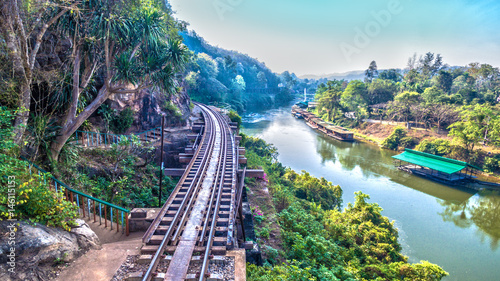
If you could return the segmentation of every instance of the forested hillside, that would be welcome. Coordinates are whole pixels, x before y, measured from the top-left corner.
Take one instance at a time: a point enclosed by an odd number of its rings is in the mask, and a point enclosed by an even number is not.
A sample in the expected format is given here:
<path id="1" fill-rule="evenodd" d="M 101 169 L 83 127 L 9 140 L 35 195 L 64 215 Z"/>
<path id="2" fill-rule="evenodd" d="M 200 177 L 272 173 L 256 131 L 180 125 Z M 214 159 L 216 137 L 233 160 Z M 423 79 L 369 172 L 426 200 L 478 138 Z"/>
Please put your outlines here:
<path id="1" fill-rule="evenodd" d="M 235 51 L 231 51 L 210 45 L 193 31 L 180 33 L 187 47 L 194 52 L 192 59 L 187 68 L 185 83 L 187 91 L 192 99 L 206 103 L 228 106 L 239 111 L 250 108 L 264 109 L 282 105 L 290 101 L 296 94 L 303 92 L 306 87 L 311 93 L 316 87 L 315 81 L 298 79 L 296 75 L 287 71 L 279 75 L 274 73 L 261 62 L 244 54 Z"/>

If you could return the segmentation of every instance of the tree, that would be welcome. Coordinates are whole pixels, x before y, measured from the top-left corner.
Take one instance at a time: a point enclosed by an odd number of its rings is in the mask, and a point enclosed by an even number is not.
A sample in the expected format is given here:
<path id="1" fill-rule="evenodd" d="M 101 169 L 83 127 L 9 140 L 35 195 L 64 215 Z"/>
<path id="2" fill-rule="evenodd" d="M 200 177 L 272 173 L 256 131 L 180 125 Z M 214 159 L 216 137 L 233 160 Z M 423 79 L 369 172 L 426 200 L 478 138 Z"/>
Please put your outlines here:
<path id="1" fill-rule="evenodd" d="M 417 55 L 415 52 L 412 57 L 409 58 L 407 62 L 407 67 L 409 71 L 414 70 L 417 66 Z"/>
<path id="2" fill-rule="evenodd" d="M 431 77 L 435 75 L 441 68 L 443 64 L 442 62 L 442 58 L 440 54 L 434 55 L 434 53 L 428 52 L 422 57 L 420 57 L 419 62 L 419 69 L 425 77 Z"/>
<path id="3" fill-rule="evenodd" d="M 420 94 L 416 92 L 412 92 L 406 91 L 405 92 L 398 94 L 395 98 L 395 102 L 390 104 L 389 109 L 389 114 L 395 116 L 394 113 L 397 112 L 398 120 L 403 114 L 405 122 L 408 123 L 411 116 L 411 108 L 412 104 L 415 104 L 420 98 Z"/>
<path id="4" fill-rule="evenodd" d="M 385 70 L 380 73 L 377 79 L 390 80 L 396 83 L 402 81 L 402 75 L 395 69 L 388 69 L 390 70 Z"/>
<path id="5" fill-rule="evenodd" d="M 369 66 L 367 70 L 365 72 L 365 82 L 370 82 L 378 76 L 378 72 L 377 65 L 375 61 L 372 61 Z"/>
<path id="6" fill-rule="evenodd" d="M 51 159 L 57 160 L 60 152 L 67 140 L 94 111 L 112 94 L 125 94 L 134 93 L 149 87 L 155 87 L 163 90 L 168 94 L 174 94 L 177 90 L 177 82 L 174 74 L 181 70 L 187 62 L 188 51 L 180 41 L 172 35 L 172 18 L 161 8 L 163 4 L 155 4 L 138 2 L 134 4 L 124 1 L 81 1 L 78 9 L 61 18 L 59 24 L 60 32 L 72 41 L 71 71 L 73 79 L 71 100 L 67 110 L 61 119 L 61 130 L 51 146 Z M 103 83 L 96 96 L 78 113 L 77 109 L 80 102 L 80 97 L 95 79 L 98 73 Z"/>
<path id="7" fill-rule="evenodd" d="M 449 71 L 440 70 L 437 76 L 436 77 L 436 86 L 446 93 L 449 93 L 451 89 L 453 82 L 453 77 Z"/>
<path id="8" fill-rule="evenodd" d="M 367 101 L 366 102 L 368 90 L 364 82 L 357 80 L 355 80 L 350 82 L 342 94 L 340 102 L 343 107 L 349 111 L 353 111 L 357 113 L 357 118 L 360 119 L 367 113 L 366 109 Z"/>
<path id="9" fill-rule="evenodd" d="M 341 108 L 340 101 L 343 90 L 343 81 L 334 80 L 332 81 L 328 81 L 326 85 L 322 83 L 318 86 L 315 98 L 318 102 L 318 109 L 322 111 L 327 111 L 327 118 L 330 122 L 335 119 L 337 112 Z"/>
<path id="10" fill-rule="evenodd" d="M 204 53 L 201 53 L 196 56 L 196 63 L 198 66 L 199 71 L 201 76 L 208 79 L 209 78 L 215 78 L 218 74 L 219 70 L 218 69 L 217 63 L 208 55 Z"/>
<path id="11" fill-rule="evenodd" d="M 31 87 L 35 73 L 36 57 L 42 44 L 44 36 L 47 32 L 58 20 L 70 10 L 75 10 L 77 1 L 61 1 L 53 0 L 32 2 L 28 5 L 24 5 L 24 1 L 12 0 L 3 0 L 0 5 L 0 20 L 1 34 L 8 50 L 8 56 L 12 64 L 13 75 L 16 80 L 20 94 L 18 106 L 21 110 L 16 117 L 14 123 L 15 143 L 21 144 L 28 120 L 32 93 Z"/>
<path id="12" fill-rule="evenodd" d="M 284 83 L 287 88 L 291 89 L 297 84 L 297 80 L 294 78 L 294 74 L 290 74 L 287 70 L 280 75 L 280 80 L 281 78 L 282 83 Z"/>
<path id="13" fill-rule="evenodd" d="M 260 71 L 257 75 L 257 79 L 259 87 L 263 88 L 267 88 L 267 80 L 266 76 L 264 72 Z"/>
<path id="14" fill-rule="evenodd" d="M 442 102 L 446 97 L 441 89 L 435 86 L 431 86 L 433 87 L 426 88 L 422 94 L 422 98 L 427 104 L 431 104 L 438 103 Z"/>
<path id="15" fill-rule="evenodd" d="M 473 106 L 464 106 L 460 112 L 461 121 L 456 122 L 449 126 L 450 130 L 449 135 L 452 136 L 455 141 L 462 143 L 467 153 L 467 159 L 474 152 L 474 148 L 482 139 L 485 143 L 491 139 L 495 140 L 498 139 L 498 127 L 497 129 L 499 117 L 498 111 L 494 110 L 492 106 L 488 104 L 482 105 L 477 104 Z"/>
<path id="16" fill-rule="evenodd" d="M 451 105 L 447 104 L 435 104 L 431 106 L 430 115 L 436 123 L 437 125 L 438 131 L 440 130 L 443 123 L 449 124 L 453 123 L 458 120 L 458 115 L 456 110 L 456 106 Z"/>
<path id="17" fill-rule="evenodd" d="M 411 103 L 410 108 L 411 116 L 415 118 L 415 122 L 418 127 L 418 124 L 423 124 L 426 129 L 428 125 L 429 127 L 429 121 L 432 108 L 430 105 L 422 102 L 418 103 Z"/>
<path id="18" fill-rule="evenodd" d="M 368 105 L 372 105 L 386 102 L 392 100 L 395 93 L 397 92 L 398 88 L 396 84 L 390 80 L 376 79 L 372 83 L 368 84 L 368 90 L 367 101 Z"/>

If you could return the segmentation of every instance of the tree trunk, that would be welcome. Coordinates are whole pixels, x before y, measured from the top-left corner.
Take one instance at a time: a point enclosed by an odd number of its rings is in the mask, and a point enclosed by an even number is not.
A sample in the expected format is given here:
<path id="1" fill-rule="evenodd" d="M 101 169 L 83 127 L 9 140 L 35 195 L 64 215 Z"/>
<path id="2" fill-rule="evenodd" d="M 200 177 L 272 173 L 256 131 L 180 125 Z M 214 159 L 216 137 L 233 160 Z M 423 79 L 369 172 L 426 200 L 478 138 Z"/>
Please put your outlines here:
<path id="1" fill-rule="evenodd" d="M 24 12 L 19 10 L 19 4 L 17 0 L 2 0 L 0 8 L 0 28 L 2 31 L 6 46 L 9 51 L 9 58 L 12 62 L 13 71 L 14 77 L 17 81 L 20 92 L 20 97 L 18 103 L 18 107 L 20 111 L 15 118 L 14 127 L 15 142 L 19 145 L 22 145 L 24 132 L 25 132 L 29 116 L 31 97 L 31 88 L 33 73 L 36 57 L 42 42 L 43 37 L 50 26 L 56 22 L 61 16 L 69 10 L 69 8 L 62 8 L 58 14 L 45 23 L 36 23 L 37 26 L 33 27 L 34 30 L 38 30 L 37 36 L 27 35 L 23 21 Z M 33 36 L 35 41 L 31 42 Z M 34 42 L 34 46 L 29 45 Z"/>
<path id="2" fill-rule="evenodd" d="M 23 136 L 26 129 L 29 116 L 30 109 L 31 93 L 31 79 L 28 81 L 22 81 L 20 86 L 21 92 L 21 97 L 19 101 L 19 111 L 15 118 L 14 127 L 14 136 L 15 143 L 21 146 L 23 142 Z"/>
<path id="3" fill-rule="evenodd" d="M 13 73 L 14 78 L 19 86 L 20 94 L 18 104 L 18 108 L 21 109 L 15 118 L 14 127 L 15 142 L 20 146 L 22 143 L 22 137 L 25 131 L 29 115 L 31 92 L 31 70 L 24 67 L 29 66 L 26 53 L 23 54 L 22 43 L 23 38 L 19 38 L 15 31 L 14 26 L 19 25 L 16 21 L 16 16 L 19 17 L 19 14 L 16 15 L 17 7 L 17 1 L 4 1 L 0 8 L 0 13 L 1 15 L 0 24 L 7 49 L 9 53 L 9 59 L 12 61 Z M 17 26 L 17 29 L 21 29 L 23 26 Z"/>
<path id="4" fill-rule="evenodd" d="M 71 116 L 69 112 L 74 112 L 71 108 L 61 122 L 62 126 L 59 136 L 52 142 L 50 152 L 52 161 L 57 161 L 62 148 L 67 141 L 73 134 L 83 123 L 86 120 L 95 112 L 100 105 L 106 101 L 110 94 L 105 84 L 99 91 L 97 96 L 92 103 L 87 106 L 78 116 Z M 76 108 L 78 99 L 76 103 L 71 105 L 71 106 Z"/>

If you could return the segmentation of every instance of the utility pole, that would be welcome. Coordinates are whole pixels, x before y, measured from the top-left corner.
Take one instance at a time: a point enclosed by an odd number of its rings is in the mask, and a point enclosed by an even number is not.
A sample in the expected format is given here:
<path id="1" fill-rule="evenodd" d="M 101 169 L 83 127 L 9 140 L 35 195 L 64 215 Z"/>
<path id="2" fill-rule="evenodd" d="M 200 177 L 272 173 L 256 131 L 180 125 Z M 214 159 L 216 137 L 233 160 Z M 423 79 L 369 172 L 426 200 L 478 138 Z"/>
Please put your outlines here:
<path id="1" fill-rule="evenodd" d="M 162 115 L 161 124 L 161 142 L 160 161 L 160 165 L 161 169 L 160 172 L 159 189 L 158 201 L 158 208 L 161 208 L 162 190 L 162 182 L 164 170 L 163 154 L 164 146 L 164 130 L 165 116 Z"/>

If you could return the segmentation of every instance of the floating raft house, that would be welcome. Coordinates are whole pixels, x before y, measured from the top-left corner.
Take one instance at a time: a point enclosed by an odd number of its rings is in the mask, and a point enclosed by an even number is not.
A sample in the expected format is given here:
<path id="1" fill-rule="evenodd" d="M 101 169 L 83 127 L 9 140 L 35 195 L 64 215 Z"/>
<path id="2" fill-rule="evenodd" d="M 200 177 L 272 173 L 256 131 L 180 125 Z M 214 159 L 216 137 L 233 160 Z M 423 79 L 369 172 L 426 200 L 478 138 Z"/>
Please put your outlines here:
<path id="1" fill-rule="evenodd" d="M 478 167 L 465 162 L 430 154 L 409 149 L 405 149 L 403 153 L 391 157 L 399 160 L 398 169 L 421 176 L 448 183 L 457 183 L 461 181 L 466 181 L 474 178 L 473 173 L 477 170 L 482 170 Z"/>

